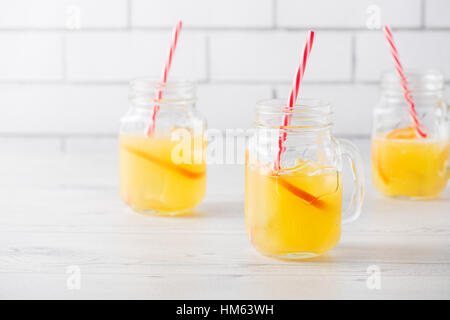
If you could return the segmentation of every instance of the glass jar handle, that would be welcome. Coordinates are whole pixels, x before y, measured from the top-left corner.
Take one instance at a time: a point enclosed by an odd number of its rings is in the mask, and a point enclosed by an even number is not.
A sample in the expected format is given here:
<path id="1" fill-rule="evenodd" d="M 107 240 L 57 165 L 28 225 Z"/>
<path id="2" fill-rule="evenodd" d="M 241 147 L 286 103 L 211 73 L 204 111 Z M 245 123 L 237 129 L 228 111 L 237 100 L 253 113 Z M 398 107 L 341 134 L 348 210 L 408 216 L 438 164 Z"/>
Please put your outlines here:
<path id="1" fill-rule="evenodd" d="M 352 194 L 350 203 L 346 209 L 342 213 L 342 223 L 344 224 L 349 223 L 354 221 L 358 218 L 361 213 L 364 197 L 364 171 L 362 158 L 360 153 L 357 147 L 353 143 L 348 140 L 344 139 L 338 139 L 339 143 L 342 154 L 342 156 L 348 159 L 350 163 L 352 168 L 352 172 L 354 187 Z"/>
<path id="2" fill-rule="evenodd" d="M 449 139 L 450 133 L 450 104 L 447 104 L 446 102 L 447 111 L 446 109 L 447 123 L 447 140 L 449 144 L 450 142 L 450 137 Z M 447 163 L 447 177 L 449 181 L 450 179 L 450 149 L 449 147 L 449 151 Z"/>

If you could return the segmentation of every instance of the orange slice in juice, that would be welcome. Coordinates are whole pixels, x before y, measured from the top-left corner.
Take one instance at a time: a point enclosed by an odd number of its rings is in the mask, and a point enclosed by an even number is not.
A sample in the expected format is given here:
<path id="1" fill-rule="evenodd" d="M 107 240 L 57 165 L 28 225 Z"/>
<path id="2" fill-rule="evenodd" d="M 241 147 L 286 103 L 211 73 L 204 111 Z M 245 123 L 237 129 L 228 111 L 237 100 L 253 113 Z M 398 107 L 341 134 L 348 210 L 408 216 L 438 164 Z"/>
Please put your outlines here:
<path id="1" fill-rule="evenodd" d="M 279 176 L 278 181 L 283 187 L 294 195 L 304 200 L 304 201 L 317 208 L 320 209 L 324 208 L 325 204 L 325 202 L 321 200 L 309 193 L 291 184 L 281 177 L 280 178 Z"/>
<path id="2" fill-rule="evenodd" d="M 152 155 L 142 151 L 130 147 L 126 147 L 127 151 L 137 156 L 147 160 L 155 164 L 166 168 L 184 176 L 188 178 L 195 179 L 200 178 L 206 175 L 206 171 L 196 172 L 192 171 L 182 167 L 178 166 L 173 163 L 158 158 Z"/>
<path id="3" fill-rule="evenodd" d="M 386 138 L 391 139 L 413 139 L 417 138 L 416 129 L 412 127 L 407 127 L 405 128 L 401 128 L 395 129 L 390 132 L 386 135 Z"/>

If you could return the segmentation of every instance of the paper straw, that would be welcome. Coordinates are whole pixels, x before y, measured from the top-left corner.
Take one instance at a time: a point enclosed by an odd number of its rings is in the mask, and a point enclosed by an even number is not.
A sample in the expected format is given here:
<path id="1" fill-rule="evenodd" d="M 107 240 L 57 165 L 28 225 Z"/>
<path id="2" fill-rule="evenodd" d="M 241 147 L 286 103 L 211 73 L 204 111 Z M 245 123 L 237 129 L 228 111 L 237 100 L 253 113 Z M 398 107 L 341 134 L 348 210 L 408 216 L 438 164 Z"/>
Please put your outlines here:
<path id="1" fill-rule="evenodd" d="M 182 27 L 182 20 L 178 21 L 173 30 L 172 39 L 164 66 L 160 81 L 158 90 L 155 98 L 157 102 L 161 101 L 163 89 L 161 88 L 167 83 L 168 74 L 170 70 L 179 35 Z M 159 104 L 160 103 L 156 103 L 153 109 L 152 121 L 151 122 L 147 129 L 147 135 L 150 136 L 153 132 L 155 128 L 156 116 L 160 108 Z"/>
<path id="2" fill-rule="evenodd" d="M 292 115 L 291 111 L 292 111 L 297 100 L 299 91 L 300 84 L 303 78 L 307 63 L 313 45 L 315 32 L 313 31 L 308 31 L 305 46 L 292 84 L 286 109 L 287 113 L 283 116 L 283 125 L 280 131 L 278 143 L 278 147 L 279 147 L 275 164 L 275 171 L 280 171 L 280 166 L 281 156 L 285 149 L 283 145 L 286 140 L 287 136 L 287 131 L 286 127 L 289 126 Z"/>
<path id="3" fill-rule="evenodd" d="M 404 93 L 404 97 L 406 101 L 409 105 L 409 113 L 414 123 L 415 129 L 420 136 L 424 138 L 428 135 L 422 130 L 420 122 L 419 122 L 414 102 L 412 98 L 411 93 L 408 87 L 408 83 L 405 75 L 403 67 L 400 61 L 398 51 L 395 44 L 392 32 L 388 26 L 384 26 L 384 32 L 385 36 L 389 45 L 390 51 L 393 58 L 395 69 L 396 69 L 400 79 L 400 84 L 403 89 Z"/>

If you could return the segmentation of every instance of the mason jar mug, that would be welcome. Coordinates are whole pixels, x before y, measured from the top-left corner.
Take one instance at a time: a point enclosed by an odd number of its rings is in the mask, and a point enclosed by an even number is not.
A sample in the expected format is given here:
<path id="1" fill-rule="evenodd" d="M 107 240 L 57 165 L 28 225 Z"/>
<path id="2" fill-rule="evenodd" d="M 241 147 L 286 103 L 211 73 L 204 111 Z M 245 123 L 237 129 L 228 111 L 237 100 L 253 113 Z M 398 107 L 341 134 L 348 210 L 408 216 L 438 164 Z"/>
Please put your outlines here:
<path id="1" fill-rule="evenodd" d="M 380 99 L 373 112 L 372 151 L 372 179 L 375 186 L 380 192 L 388 196 L 412 199 L 424 199 L 436 197 L 444 190 L 448 179 L 449 153 L 449 109 L 444 100 L 444 78 L 442 74 L 436 71 L 429 70 L 420 72 L 406 72 L 406 78 L 408 83 L 409 95 L 414 104 L 422 133 L 418 131 L 410 113 L 410 106 L 406 100 L 404 91 L 396 73 L 392 72 L 384 74 L 381 81 L 381 94 Z"/>
<path id="2" fill-rule="evenodd" d="M 130 82 L 130 106 L 128 111 L 122 118 L 120 122 L 119 149 L 119 175 L 120 195 L 124 202 L 138 212 L 153 214 L 174 215 L 188 212 L 201 202 L 204 196 L 206 188 L 206 165 L 204 155 L 206 146 L 204 138 L 205 128 L 205 122 L 195 109 L 196 95 L 194 83 L 186 81 L 175 81 L 164 84 L 148 79 L 139 79 Z"/>
<path id="3" fill-rule="evenodd" d="M 283 258 L 300 259 L 315 257 L 333 248 L 339 241 L 341 230 L 341 222 L 349 222 L 355 220 L 360 214 L 363 201 L 364 179 L 361 159 L 358 150 L 351 142 L 334 138 L 331 132 L 332 124 L 332 109 L 329 103 L 319 100 L 311 100 L 303 99 L 291 109 L 285 108 L 285 100 L 269 100 L 258 103 L 256 107 L 256 118 L 252 135 L 249 140 L 246 158 L 245 197 L 245 213 L 246 231 L 250 241 L 259 251 L 267 255 Z M 342 167 L 343 157 L 348 158 L 353 169 L 353 191 L 350 202 L 342 210 Z M 289 126 L 281 126 L 285 116 L 291 117 Z M 279 158 L 279 165 L 276 165 L 280 146 L 283 150 Z M 285 141 L 280 145 L 280 140 L 285 133 Z"/>

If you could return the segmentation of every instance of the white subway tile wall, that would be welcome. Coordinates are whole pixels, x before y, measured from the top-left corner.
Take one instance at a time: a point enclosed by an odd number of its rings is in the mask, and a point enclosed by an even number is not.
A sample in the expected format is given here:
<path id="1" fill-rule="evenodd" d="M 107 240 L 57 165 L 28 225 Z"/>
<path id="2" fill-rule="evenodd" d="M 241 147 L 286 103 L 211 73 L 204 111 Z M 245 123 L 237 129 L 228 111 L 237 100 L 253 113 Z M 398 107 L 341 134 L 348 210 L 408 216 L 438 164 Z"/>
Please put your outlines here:
<path id="1" fill-rule="evenodd" d="M 431 28 L 435 27 L 439 28 L 440 27 L 450 27 L 450 21 L 448 13 L 449 0 L 427 0 L 425 10 L 425 22 L 426 26 Z"/>
<path id="2" fill-rule="evenodd" d="M 203 0 L 1 0 L 0 5 L 0 141 L 5 150 L 16 150 L 14 144 L 23 144 L 26 149 L 58 150 L 70 153 L 85 152 L 107 152 L 115 149 L 119 119 L 128 109 L 127 83 L 130 79 L 145 76 L 159 77 L 170 40 L 172 27 L 177 19 L 183 19 L 184 26 L 170 75 L 198 81 L 199 110 L 207 118 L 209 127 L 223 130 L 227 128 L 246 128 L 252 124 L 256 101 L 273 97 L 286 97 L 309 27 L 316 30 L 316 40 L 301 89 L 302 97 L 329 99 L 335 110 L 335 134 L 349 137 L 368 137 L 371 130 L 371 111 L 378 97 L 378 83 L 381 73 L 393 67 L 386 43 L 380 30 L 368 29 L 386 23 L 393 27 L 402 60 L 407 68 L 435 68 L 444 71 L 448 83 L 450 79 L 450 19 L 446 16 L 450 9 L 450 0 L 440 0 Z"/>
<path id="3" fill-rule="evenodd" d="M 71 27 L 71 23 L 79 22 L 79 28 L 123 28 L 127 26 L 127 15 L 128 5 L 127 0 L 2 0 L 0 3 L 0 28 L 62 28 Z"/>
<path id="4" fill-rule="evenodd" d="M 349 136 L 368 137 L 371 132 L 371 124 L 372 110 L 378 98 L 378 86 L 369 84 L 306 84 L 301 87 L 303 98 L 319 98 L 330 102 L 334 110 L 334 132 L 339 135 Z M 290 86 L 286 85 L 277 87 L 276 94 L 277 98 L 287 98 L 290 91 Z"/>
<path id="5" fill-rule="evenodd" d="M 181 0 L 135 0 L 132 4 L 132 25 L 138 27 L 172 27 L 174 21 L 182 17 L 186 27 L 203 27 L 207 28 L 216 27 L 240 27 L 267 28 L 272 26 L 272 0 L 195 0 L 191 1 Z"/>
<path id="6" fill-rule="evenodd" d="M 0 132 L 2 136 L 7 134 L 18 135 L 84 135 L 104 135 L 117 133 L 118 128 L 118 121 L 120 117 L 126 110 L 128 104 L 127 99 L 127 85 L 96 85 L 38 84 L 0 84 L 0 103 L 1 107 L 0 126 Z"/>
<path id="7" fill-rule="evenodd" d="M 37 33 L 27 32 L 0 32 L 0 80 L 5 81 L 9 80 L 13 81 L 24 80 L 41 80 L 45 81 L 52 80 L 63 80 L 63 58 L 62 35 L 58 34 Z"/>
<path id="8" fill-rule="evenodd" d="M 30 154 L 37 153 L 49 154 L 56 155 L 61 152 L 61 141 L 58 141 L 58 139 L 54 139 L 38 137 L 0 137 L 0 156 L 2 159 L 9 156 L 13 157 L 17 157 L 17 155 L 22 155 L 27 158 Z"/>
<path id="9" fill-rule="evenodd" d="M 205 84 L 199 86 L 198 91 L 199 100 L 198 105 L 199 112 L 206 118 L 208 127 L 222 130 L 231 129 L 246 129 L 251 126 L 254 118 L 254 106 L 257 101 L 272 98 L 274 91 L 270 85 L 228 84 Z"/>
<path id="10" fill-rule="evenodd" d="M 291 82 L 299 60 L 307 33 L 303 31 L 297 32 L 241 32 L 237 34 L 220 32 L 210 36 L 211 70 L 211 80 L 224 81 L 283 82 Z M 351 81 L 352 73 L 352 45 L 351 35 L 325 31 L 318 31 L 316 36 L 313 51 L 308 62 L 308 71 L 305 81 Z"/>
<path id="11" fill-rule="evenodd" d="M 349 28 L 360 28 L 366 26 L 367 12 L 375 4 L 380 8 L 380 15 L 384 23 L 394 27 L 420 27 L 421 23 L 421 0 L 344 0 L 340 1 L 332 0 L 278 0 L 277 20 L 279 26 L 286 27 L 301 27 L 308 28 L 311 26 L 324 27 L 332 29 Z"/>
<path id="12" fill-rule="evenodd" d="M 406 31 L 400 30 L 394 33 L 396 42 L 404 66 L 417 69 L 437 69 L 443 71 L 447 80 L 450 80 L 450 31 Z M 392 67 L 393 63 L 383 34 L 379 32 L 359 32 L 356 37 L 356 80 L 365 81 L 377 81 L 380 76 L 380 72 L 388 70 Z"/>
<path id="13" fill-rule="evenodd" d="M 135 31 L 118 33 L 110 31 L 106 32 L 87 32 L 68 34 L 66 38 L 67 80 L 86 82 L 92 81 L 113 82 L 121 81 L 126 82 L 134 78 L 152 75 L 157 76 L 161 71 L 171 37 L 169 32 Z M 185 31 L 181 37 L 177 46 L 176 57 L 170 72 L 171 76 L 181 76 L 203 82 L 206 78 L 206 35 Z"/>

